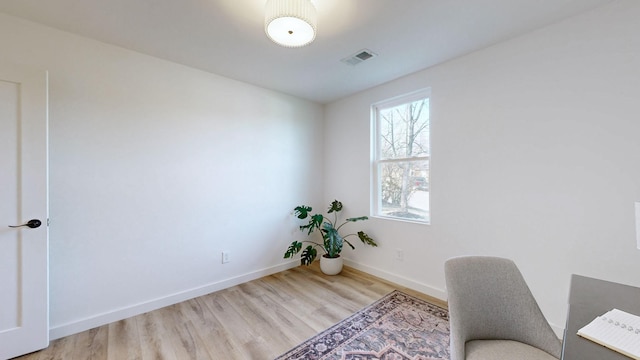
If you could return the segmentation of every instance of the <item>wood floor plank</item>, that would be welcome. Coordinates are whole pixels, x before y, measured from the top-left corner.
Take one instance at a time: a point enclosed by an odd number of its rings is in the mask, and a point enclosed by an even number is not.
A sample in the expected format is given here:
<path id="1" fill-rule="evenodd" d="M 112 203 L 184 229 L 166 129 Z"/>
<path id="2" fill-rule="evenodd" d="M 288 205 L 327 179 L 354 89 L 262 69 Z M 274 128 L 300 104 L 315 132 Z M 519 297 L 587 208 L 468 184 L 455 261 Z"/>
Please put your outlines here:
<path id="1" fill-rule="evenodd" d="M 208 350 L 203 339 L 201 338 L 198 330 L 184 312 L 182 307 L 175 305 L 158 310 L 158 312 L 163 314 L 165 321 L 166 336 L 165 341 L 168 339 L 174 350 L 176 359 L 183 360 L 191 359 L 195 360 L 212 358 L 212 354 Z"/>
<path id="2" fill-rule="evenodd" d="M 197 306 L 200 312 L 191 314 L 191 320 L 201 331 L 201 336 L 209 352 L 213 355 L 212 359 L 222 359 L 226 358 L 231 359 L 235 358 L 242 346 L 237 340 L 235 335 L 222 323 L 214 315 L 209 309 L 206 304 L 206 300 L 210 295 L 192 300 L 197 303 L 192 305 L 192 309 Z"/>
<path id="3" fill-rule="evenodd" d="M 108 325 L 108 334 L 107 357 L 108 360 L 120 360 L 124 359 L 133 360 L 138 360 L 142 359 L 141 348 L 141 343 L 138 331 L 137 318 L 133 317 L 112 323 Z"/>
<path id="4" fill-rule="evenodd" d="M 248 323 L 253 324 L 253 330 L 259 336 L 254 339 L 255 345 L 262 354 L 276 356 L 271 350 L 274 347 L 287 347 L 290 342 L 289 337 L 290 333 L 286 327 L 277 326 L 278 322 L 277 313 L 280 311 L 274 306 L 270 306 L 267 299 L 257 296 L 254 291 L 252 296 L 243 291 L 243 287 L 238 287 L 238 291 L 230 292 L 225 294 L 229 301 L 236 310 Z M 275 309 L 274 312 L 264 311 L 269 308 Z M 269 344 L 265 346 L 262 344 Z"/>
<path id="5" fill-rule="evenodd" d="M 106 349 L 108 341 L 108 326 L 103 326 L 80 333 L 70 338 L 75 338 L 72 360 L 83 360 L 87 359 L 98 360 L 107 360 L 107 353 Z"/>
<path id="6" fill-rule="evenodd" d="M 250 296 L 247 300 L 252 302 L 256 307 L 267 313 L 269 317 L 269 321 L 261 325 L 270 331 L 274 331 L 283 342 L 286 338 L 287 345 L 293 340 L 298 342 L 302 342 L 307 338 L 316 333 L 301 317 L 293 313 L 283 305 L 281 298 L 270 291 L 273 288 L 264 288 L 261 283 L 252 283 L 248 285 L 265 289 L 261 296 Z"/>
<path id="7" fill-rule="evenodd" d="M 205 360 L 267 360 L 272 359 L 396 289 L 446 308 L 447 303 L 346 266 L 339 276 L 327 276 L 321 273 L 317 264 L 308 267 L 298 267 L 210 294 L 53 341 L 47 349 L 17 358 L 14 360 L 158 360 L 182 360 L 186 359 Z"/>
<path id="8" fill-rule="evenodd" d="M 213 315 L 224 328 L 226 335 L 231 337 L 232 341 L 230 345 L 233 345 L 230 352 L 226 355 L 231 359 L 251 359 L 251 354 L 255 346 L 254 342 L 258 335 L 254 331 L 251 325 L 235 309 L 224 296 L 225 291 L 208 295 L 202 299 L 204 303 Z"/>
<path id="9" fill-rule="evenodd" d="M 140 342 L 141 355 L 143 359 L 177 360 L 172 346 L 166 341 L 170 335 L 165 328 L 165 320 L 160 311 L 153 311 L 135 317 L 136 323 L 138 330 Z"/>
<path id="10" fill-rule="evenodd" d="M 67 337 L 52 342 L 47 350 L 52 350 L 45 352 L 41 351 L 28 355 L 30 359 L 45 360 L 63 360 L 73 358 L 73 345 L 77 339 L 74 337 Z"/>

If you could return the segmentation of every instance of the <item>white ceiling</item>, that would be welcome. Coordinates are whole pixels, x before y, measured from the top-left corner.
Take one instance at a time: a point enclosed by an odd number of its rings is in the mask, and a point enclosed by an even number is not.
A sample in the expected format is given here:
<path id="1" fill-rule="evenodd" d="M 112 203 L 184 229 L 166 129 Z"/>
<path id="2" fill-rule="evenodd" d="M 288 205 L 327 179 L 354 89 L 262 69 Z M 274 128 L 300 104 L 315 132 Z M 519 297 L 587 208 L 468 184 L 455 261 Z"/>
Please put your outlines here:
<path id="1" fill-rule="evenodd" d="M 327 103 L 354 93 L 545 26 L 612 1 L 608 0 L 314 0 L 319 14 L 317 39 L 311 45 L 295 49 L 283 48 L 271 42 L 264 33 L 263 11 L 266 0 L 0 0 L 0 11 L 60 29 L 224 76 L 322 103 Z M 340 60 L 366 48 L 376 53 L 377 57 L 355 66 L 347 65 Z"/>

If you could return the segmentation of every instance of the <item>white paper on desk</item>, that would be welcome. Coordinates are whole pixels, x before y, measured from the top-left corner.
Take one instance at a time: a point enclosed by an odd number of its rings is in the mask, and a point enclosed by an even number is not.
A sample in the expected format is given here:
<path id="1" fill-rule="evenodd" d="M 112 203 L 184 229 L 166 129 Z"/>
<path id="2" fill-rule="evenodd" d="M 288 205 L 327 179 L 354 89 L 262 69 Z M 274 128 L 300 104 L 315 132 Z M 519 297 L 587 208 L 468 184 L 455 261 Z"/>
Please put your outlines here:
<path id="1" fill-rule="evenodd" d="M 640 360 L 640 317 L 617 309 L 614 309 L 601 316 L 599 316 L 590 323 L 578 331 L 578 335 L 600 344 L 629 357 L 633 359 Z"/>

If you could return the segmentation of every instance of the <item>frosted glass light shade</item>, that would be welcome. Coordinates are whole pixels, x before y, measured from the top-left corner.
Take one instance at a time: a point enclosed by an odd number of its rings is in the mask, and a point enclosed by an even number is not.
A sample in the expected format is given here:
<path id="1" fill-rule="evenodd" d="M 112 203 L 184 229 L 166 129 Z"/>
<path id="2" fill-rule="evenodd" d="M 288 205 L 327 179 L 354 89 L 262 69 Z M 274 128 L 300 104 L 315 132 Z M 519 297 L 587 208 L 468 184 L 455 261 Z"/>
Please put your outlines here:
<path id="1" fill-rule="evenodd" d="M 268 0 L 265 11 L 265 31 L 268 37 L 277 44 L 287 47 L 300 47 L 311 43 L 315 38 L 316 34 L 317 16 L 317 12 L 315 7 L 310 0 Z"/>

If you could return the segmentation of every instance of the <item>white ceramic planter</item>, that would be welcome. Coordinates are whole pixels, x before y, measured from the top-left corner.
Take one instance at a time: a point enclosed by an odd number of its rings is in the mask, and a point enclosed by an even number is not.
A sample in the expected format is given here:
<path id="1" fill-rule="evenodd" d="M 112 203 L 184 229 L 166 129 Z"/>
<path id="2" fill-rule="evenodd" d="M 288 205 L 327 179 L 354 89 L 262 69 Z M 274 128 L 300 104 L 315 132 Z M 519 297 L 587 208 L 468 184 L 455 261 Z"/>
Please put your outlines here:
<path id="1" fill-rule="evenodd" d="M 343 267 L 343 261 L 342 257 L 334 258 L 329 258 L 324 255 L 320 259 L 320 267 L 322 272 L 327 275 L 336 275 L 340 273 Z"/>

